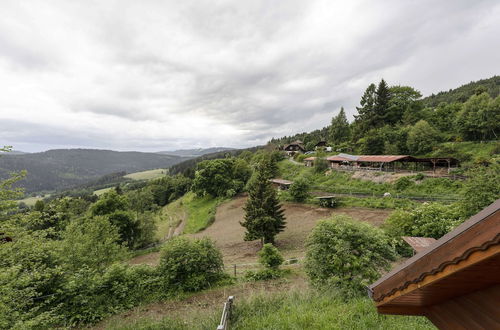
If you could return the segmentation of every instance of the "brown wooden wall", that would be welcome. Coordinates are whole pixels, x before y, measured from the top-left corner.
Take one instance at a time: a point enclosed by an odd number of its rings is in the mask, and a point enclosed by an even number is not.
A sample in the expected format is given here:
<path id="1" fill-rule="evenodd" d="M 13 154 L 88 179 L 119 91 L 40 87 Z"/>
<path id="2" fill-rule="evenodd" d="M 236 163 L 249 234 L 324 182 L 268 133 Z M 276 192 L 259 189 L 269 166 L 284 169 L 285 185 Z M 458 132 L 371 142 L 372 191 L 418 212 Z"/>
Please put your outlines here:
<path id="1" fill-rule="evenodd" d="M 440 329 L 465 329 L 469 330 L 476 329 L 500 329 L 500 285 L 497 285 L 449 300 L 442 303 L 427 307 L 425 314 L 431 322 Z"/>

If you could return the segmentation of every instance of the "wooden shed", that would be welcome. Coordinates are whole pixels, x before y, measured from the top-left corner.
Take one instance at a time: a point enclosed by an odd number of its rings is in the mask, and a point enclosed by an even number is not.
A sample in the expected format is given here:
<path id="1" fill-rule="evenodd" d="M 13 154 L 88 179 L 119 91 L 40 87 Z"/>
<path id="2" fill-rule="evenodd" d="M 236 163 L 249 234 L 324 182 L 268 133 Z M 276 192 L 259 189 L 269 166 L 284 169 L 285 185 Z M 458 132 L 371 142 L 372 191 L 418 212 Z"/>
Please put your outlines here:
<path id="1" fill-rule="evenodd" d="M 304 161 L 305 166 L 309 167 L 313 167 L 316 161 L 317 157 L 307 157 L 309 158 L 305 158 Z"/>
<path id="2" fill-rule="evenodd" d="M 500 329 L 500 199 L 472 217 L 454 230 L 441 238 L 371 285 L 368 289 L 379 313 L 401 315 L 418 315 L 425 316 L 440 329 Z"/>

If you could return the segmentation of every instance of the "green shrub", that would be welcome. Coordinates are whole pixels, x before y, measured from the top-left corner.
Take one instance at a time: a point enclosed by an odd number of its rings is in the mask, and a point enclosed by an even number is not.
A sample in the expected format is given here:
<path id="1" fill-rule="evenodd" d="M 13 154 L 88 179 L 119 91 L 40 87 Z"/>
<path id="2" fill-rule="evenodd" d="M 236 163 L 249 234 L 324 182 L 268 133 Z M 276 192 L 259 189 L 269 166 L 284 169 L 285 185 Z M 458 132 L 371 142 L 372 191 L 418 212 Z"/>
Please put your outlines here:
<path id="1" fill-rule="evenodd" d="M 305 270 L 312 284 L 316 287 L 337 287 L 345 294 L 363 293 L 366 286 L 379 277 L 381 269 L 388 269 L 391 261 L 395 260 L 396 256 L 393 246 L 389 242 L 383 231 L 367 223 L 357 221 L 347 216 L 337 215 L 331 219 L 320 221 L 309 236 L 306 242 L 306 251 Z"/>
<path id="2" fill-rule="evenodd" d="M 398 210 L 392 213 L 386 221 L 384 227 L 388 234 L 394 237 L 399 238 L 403 236 L 431 237 L 437 239 L 441 237 L 450 231 L 462 221 L 460 210 L 456 205 L 445 205 L 437 203 L 424 203 L 411 210 Z"/>
<path id="3" fill-rule="evenodd" d="M 308 189 L 309 189 L 309 185 L 307 181 L 303 178 L 298 178 L 290 187 L 289 192 L 294 201 L 298 202 L 302 202 L 306 200 L 309 196 Z"/>
<path id="4" fill-rule="evenodd" d="M 402 191 L 410 187 L 415 184 L 409 177 L 405 176 L 400 178 L 394 183 L 394 186 L 397 191 Z"/>
<path id="5" fill-rule="evenodd" d="M 283 270 L 277 269 L 267 268 L 262 270 L 254 271 L 247 271 L 244 276 L 245 281 L 262 281 L 276 279 L 282 278 L 285 272 Z"/>
<path id="6" fill-rule="evenodd" d="M 470 170 L 467 174 L 470 178 L 466 181 L 463 193 L 462 211 L 465 216 L 472 216 L 495 201 L 496 199 L 500 198 L 500 162 L 496 161 L 488 167 L 477 167 Z"/>
<path id="7" fill-rule="evenodd" d="M 318 156 L 315 162 L 314 168 L 314 172 L 317 173 L 323 174 L 324 172 L 328 170 L 328 162 L 325 158 L 321 157 Z"/>
<path id="8" fill-rule="evenodd" d="M 178 290 L 185 291 L 197 291 L 206 288 L 224 278 L 223 261 L 221 252 L 217 249 L 212 241 L 207 238 L 192 240 L 183 237 L 179 237 L 167 242 L 161 251 L 160 263 L 158 269 L 160 277 L 166 291 L 174 291 Z"/>
<path id="9" fill-rule="evenodd" d="M 159 280 L 155 269 L 148 266 L 130 266 L 122 264 L 114 264 L 103 273 L 89 268 L 83 268 L 68 276 L 61 291 L 58 308 L 65 321 L 65 325 L 72 326 L 79 324 L 94 323 L 109 315 L 114 314 L 119 311 L 129 309 L 145 301 L 150 301 L 156 297 L 162 292 L 159 286 Z"/>
<path id="10" fill-rule="evenodd" d="M 270 243 L 266 243 L 263 247 L 258 253 L 259 257 L 259 261 L 264 267 L 272 269 L 276 269 L 284 262 L 284 258 L 283 257 L 277 248 Z"/>

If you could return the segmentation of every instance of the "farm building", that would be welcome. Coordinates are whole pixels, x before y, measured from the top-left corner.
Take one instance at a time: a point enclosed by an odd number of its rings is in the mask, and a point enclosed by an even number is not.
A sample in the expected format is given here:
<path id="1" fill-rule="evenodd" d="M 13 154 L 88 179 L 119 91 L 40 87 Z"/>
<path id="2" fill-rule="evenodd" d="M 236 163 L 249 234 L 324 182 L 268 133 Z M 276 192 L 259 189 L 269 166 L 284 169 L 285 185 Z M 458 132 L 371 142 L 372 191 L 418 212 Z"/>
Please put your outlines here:
<path id="1" fill-rule="evenodd" d="M 273 186 L 280 190 L 288 190 L 291 185 L 292 183 L 293 185 L 293 181 L 286 180 L 282 179 L 271 179 L 269 180 L 273 185 Z"/>
<path id="2" fill-rule="evenodd" d="M 323 148 L 327 147 L 327 141 L 321 140 L 323 141 L 319 141 L 317 144 L 316 142 L 315 149 L 321 148 Z"/>
<path id="3" fill-rule="evenodd" d="M 407 155 L 357 155 L 341 154 L 343 153 L 326 158 L 332 168 L 337 169 L 360 170 L 398 171 L 434 171 L 449 172 L 450 169 L 458 167 L 459 163 L 457 159 L 449 157 L 447 158 L 419 158 Z"/>
<path id="4" fill-rule="evenodd" d="M 374 301 L 380 314 L 408 315 L 418 315 L 425 316 L 440 329 L 500 329 L 500 199 L 472 217 L 454 230 L 441 238 L 368 287 L 369 294 Z"/>
<path id="5" fill-rule="evenodd" d="M 303 146 L 303 142 L 299 140 L 297 140 L 285 146 L 284 149 L 287 153 L 290 156 L 296 153 L 301 153 L 305 152 L 305 147 Z"/>
<path id="6" fill-rule="evenodd" d="M 317 157 L 307 157 L 309 158 L 305 158 L 304 161 L 305 166 L 310 167 L 314 166 L 315 160 L 316 162 Z"/>

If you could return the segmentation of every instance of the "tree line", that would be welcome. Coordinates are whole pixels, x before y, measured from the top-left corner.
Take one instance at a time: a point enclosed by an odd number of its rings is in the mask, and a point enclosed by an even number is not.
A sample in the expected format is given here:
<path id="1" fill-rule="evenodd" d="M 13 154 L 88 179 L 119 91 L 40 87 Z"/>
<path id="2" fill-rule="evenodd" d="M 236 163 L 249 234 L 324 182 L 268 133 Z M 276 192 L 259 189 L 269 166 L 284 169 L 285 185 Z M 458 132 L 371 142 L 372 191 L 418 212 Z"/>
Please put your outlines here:
<path id="1" fill-rule="evenodd" d="M 499 94 L 500 78 L 496 76 L 486 81 L 460 87 L 459 92 L 451 91 L 447 94 L 443 93 L 424 99 L 419 91 L 409 86 L 389 86 L 383 78 L 378 84 L 371 83 L 363 93 L 353 121 L 350 123 L 343 108 L 333 117 L 329 126 L 309 133 L 303 133 L 288 137 L 270 140 L 270 145 L 283 145 L 298 139 L 302 140 L 308 150 L 312 150 L 315 144 L 321 140 L 327 140 L 337 151 L 355 152 L 363 154 L 407 154 L 424 155 L 430 153 L 440 142 L 482 141 L 497 140 L 500 133 L 500 98 Z"/>

